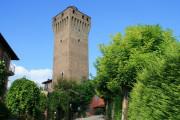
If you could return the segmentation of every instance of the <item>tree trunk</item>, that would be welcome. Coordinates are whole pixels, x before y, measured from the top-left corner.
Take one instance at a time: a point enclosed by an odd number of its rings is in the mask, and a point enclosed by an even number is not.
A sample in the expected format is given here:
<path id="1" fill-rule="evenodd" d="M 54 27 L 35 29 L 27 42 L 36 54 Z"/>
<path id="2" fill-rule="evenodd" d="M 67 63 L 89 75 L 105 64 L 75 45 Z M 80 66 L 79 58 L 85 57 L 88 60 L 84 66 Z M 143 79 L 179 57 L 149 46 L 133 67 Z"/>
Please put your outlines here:
<path id="1" fill-rule="evenodd" d="M 105 115 L 106 119 L 108 119 L 108 114 L 109 104 L 107 99 L 106 102 L 105 109 L 105 113 L 106 117 Z"/>
<path id="2" fill-rule="evenodd" d="M 114 120 L 114 116 L 115 108 L 115 101 L 113 101 L 112 104 L 111 115 L 111 119 Z"/>
<path id="3" fill-rule="evenodd" d="M 127 87 L 124 87 L 123 91 L 123 95 L 122 108 L 122 115 L 121 120 L 128 120 L 128 93 L 129 91 Z"/>
<path id="4" fill-rule="evenodd" d="M 112 120 L 112 103 L 113 103 L 112 99 L 108 99 L 106 102 L 106 119 L 108 120 Z"/>

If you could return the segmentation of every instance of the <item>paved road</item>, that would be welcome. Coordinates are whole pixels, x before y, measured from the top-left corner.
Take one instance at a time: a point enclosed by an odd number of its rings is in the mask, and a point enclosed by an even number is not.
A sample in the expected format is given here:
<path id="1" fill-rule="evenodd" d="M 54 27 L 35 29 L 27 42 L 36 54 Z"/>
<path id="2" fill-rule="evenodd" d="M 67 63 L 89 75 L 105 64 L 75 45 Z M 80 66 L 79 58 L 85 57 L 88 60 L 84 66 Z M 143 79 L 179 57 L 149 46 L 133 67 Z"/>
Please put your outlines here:
<path id="1" fill-rule="evenodd" d="M 98 116 L 93 116 L 86 118 L 79 118 L 75 120 L 105 120 L 103 116 L 104 115 L 96 115 Z"/>

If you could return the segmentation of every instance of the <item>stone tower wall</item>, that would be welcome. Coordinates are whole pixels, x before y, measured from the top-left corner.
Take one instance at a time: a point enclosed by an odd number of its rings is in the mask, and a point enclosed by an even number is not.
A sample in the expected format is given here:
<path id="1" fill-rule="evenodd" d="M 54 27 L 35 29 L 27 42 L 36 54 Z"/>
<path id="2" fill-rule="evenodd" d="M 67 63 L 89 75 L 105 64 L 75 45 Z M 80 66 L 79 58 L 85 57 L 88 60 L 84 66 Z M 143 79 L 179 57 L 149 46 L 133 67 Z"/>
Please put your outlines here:
<path id="1" fill-rule="evenodd" d="M 53 74 L 53 83 L 56 83 L 58 79 L 76 80 L 87 79 L 89 71 L 88 70 L 88 36 L 90 28 L 90 24 L 91 18 L 88 16 L 79 11 L 76 7 L 70 6 L 62 12 L 53 18 L 53 22 L 54 40 L 54 53 Z"/>

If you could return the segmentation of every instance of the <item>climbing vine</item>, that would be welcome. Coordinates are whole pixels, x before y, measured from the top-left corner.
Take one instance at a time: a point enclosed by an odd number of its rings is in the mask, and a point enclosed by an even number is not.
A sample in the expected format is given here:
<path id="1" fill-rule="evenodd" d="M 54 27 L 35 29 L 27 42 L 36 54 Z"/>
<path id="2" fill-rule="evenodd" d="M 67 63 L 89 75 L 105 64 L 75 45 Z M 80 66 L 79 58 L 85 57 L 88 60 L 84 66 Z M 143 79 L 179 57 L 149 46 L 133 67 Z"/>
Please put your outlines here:
<path id="1" fill-rule="evenodd" d="M 3 95 L 5 91 L 5 81 L 6 83 L 5 78 L 6 71 L 5 62 L 3 60 L 0 60 L 0 96 L 4 96 Z"/>

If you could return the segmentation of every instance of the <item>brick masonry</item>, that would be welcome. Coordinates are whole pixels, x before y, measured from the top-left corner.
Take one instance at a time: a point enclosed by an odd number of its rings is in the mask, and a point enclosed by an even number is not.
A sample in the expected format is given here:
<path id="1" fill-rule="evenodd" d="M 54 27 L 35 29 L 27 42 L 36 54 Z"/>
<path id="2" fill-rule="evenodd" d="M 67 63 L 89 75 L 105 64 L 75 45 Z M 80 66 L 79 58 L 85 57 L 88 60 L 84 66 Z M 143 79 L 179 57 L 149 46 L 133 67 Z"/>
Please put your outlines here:
<path id="1" fill-rule="evenodd" d="M 54 41 L 54 46 L 53 75 L 53 84 L 56 84 L 60 79 L 73 80 L 79 81 L 83 79 L 88 79 L 89 70 L 88 65 L 88 38 L 91 22 L 91 18 L 87 15 L 79 11 L 77 8 L 73 6 L 69 6 L 63 11 L 54 17 L 53 20 Z"/>

